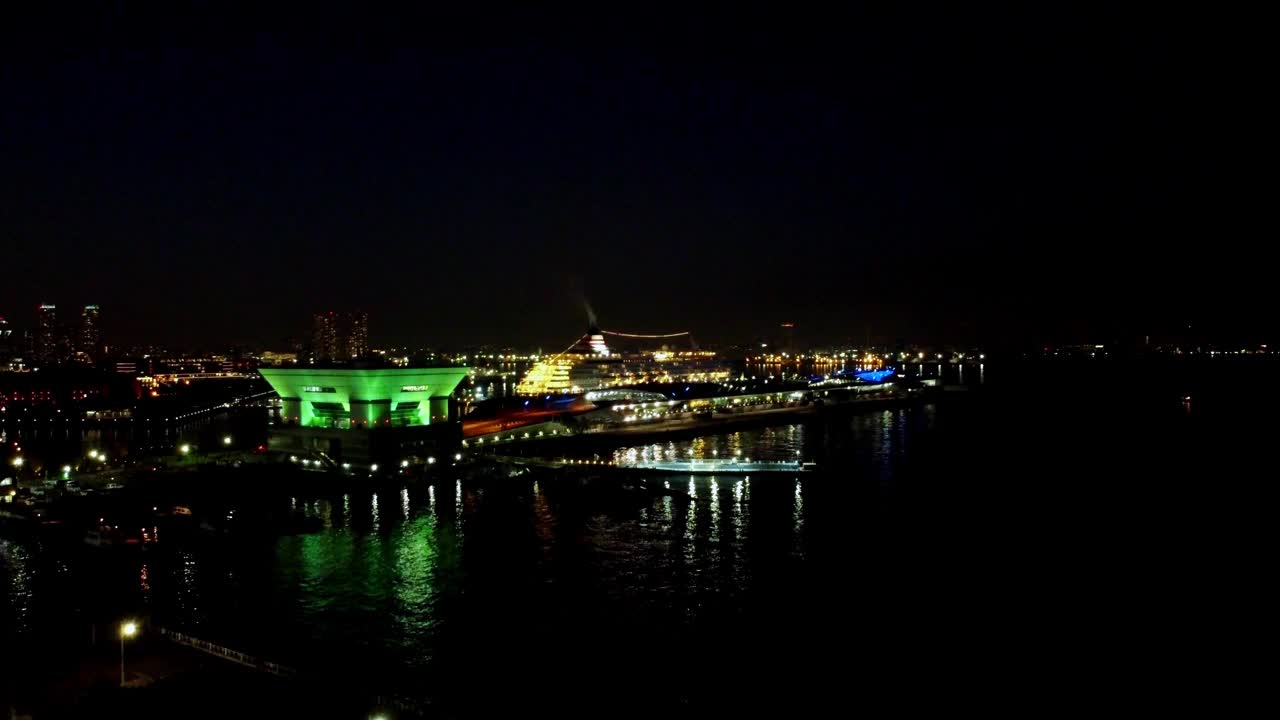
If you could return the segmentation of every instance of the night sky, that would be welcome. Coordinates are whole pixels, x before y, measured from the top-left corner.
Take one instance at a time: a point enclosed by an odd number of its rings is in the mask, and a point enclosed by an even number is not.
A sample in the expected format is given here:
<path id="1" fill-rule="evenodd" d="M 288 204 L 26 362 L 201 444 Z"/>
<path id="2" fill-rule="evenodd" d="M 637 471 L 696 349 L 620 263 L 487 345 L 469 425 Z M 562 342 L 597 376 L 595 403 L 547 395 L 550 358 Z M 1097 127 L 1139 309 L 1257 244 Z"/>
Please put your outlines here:
<path id="1" fill-rule="evenodd" d="M 1275 140 L 1259 141 L 1272 82 L 1263 81 L 1245 19 L 1070 14 L 1045 8 L 1018 15 L 918 15 L 722 13 L 543 17 L 488 7 L 485 16 L 355 17 L 357 9 L 268 17 L 218 17 L 202 3 L 177 17 L 123 18 L 106 13 L 8 26 L 0 54 L 0 315 L 29 327 L 36 303 L 101 304 L 109 340 L 217 347 L 234 342 L 280 347 L 287 336 L 305 336 L 312 311 L 367 309 L 374 343 L 538 345 L 557 350 L 585 329 L 584 297 L 610 330 L 690 330 L 705 342 L 747 342 L 795 320 L 798 340 L 966 343 L 1112 342 L 1174 335 L 1189 322 L 1205 337 L 1264 343 L 1276 329 L 1266 263 L 1254 249 L 1270 235 L 1258 221 Z"/>

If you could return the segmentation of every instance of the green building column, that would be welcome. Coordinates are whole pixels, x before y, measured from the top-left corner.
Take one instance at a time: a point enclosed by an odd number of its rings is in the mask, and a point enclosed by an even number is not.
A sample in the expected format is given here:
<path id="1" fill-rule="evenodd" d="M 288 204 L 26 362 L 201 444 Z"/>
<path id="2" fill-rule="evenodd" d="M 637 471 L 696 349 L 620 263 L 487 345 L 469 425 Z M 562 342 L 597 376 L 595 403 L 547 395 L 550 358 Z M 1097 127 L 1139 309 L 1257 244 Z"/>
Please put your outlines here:
<path id="1" fill-rule="evenodd" d="M 430 423 L 447 422 L 450 418 L 450 410 L 449 408 L 450 396 L 432 396 L 430 399 Z"/>

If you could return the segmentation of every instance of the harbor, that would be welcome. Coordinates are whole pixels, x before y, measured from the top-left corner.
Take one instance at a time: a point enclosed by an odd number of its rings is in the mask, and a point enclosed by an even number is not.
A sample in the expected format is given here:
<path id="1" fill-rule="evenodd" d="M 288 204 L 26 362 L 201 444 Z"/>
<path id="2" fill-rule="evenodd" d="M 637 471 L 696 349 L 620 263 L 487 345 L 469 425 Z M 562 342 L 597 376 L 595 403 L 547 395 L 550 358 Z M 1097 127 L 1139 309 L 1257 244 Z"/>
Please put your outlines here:
<path id="1" fill-rule="evenodd" d="M 1251 215 L 1269 215 L 1265 187 L 1231 166 L 1268 167 L 1264 22 L 1217 11 L 1025 4 L 1014 10 L 959 3 L 927 8 L 867 4 L 556 8 L 547 4 L 255 5 L 251 14 L 214 2 L 137 12 L 126 2 L 8 13 L 0 133 L 4 248 L 0 286 L 0 719 L 253 717 L 388 720 L 518 717 L 662 720 L 862 714 L 1018 713 L 1066 699 L 1068 710 L 1158 706 L 1162 691 L 1183 714 L 1228 715 L 1239 686 L 1211 683 L 1237 615 L 1204 600 L 1248 598 L 1219 580 L 1261 577 L 1230 530 L 1266 528 L 1236 513 L 1240 488 L 1266 484 L 1280 391 L 1274 285 Z"/>
<path id="2" fill-rule="evenodd" d="M 592 330 L 570 352 L 539 359 L 502 393 L 495 393 L 490 369 L 460 362 L 331 362 L 246 368 L 178 363 L 137 382 L 130 397 L 119 379 L 103 387 L 125 402 L 98 401 L 81 412 L 62 412 L 66 398 L 95 397 L 93 385 L 57 386 L 58 375 L 22 377 L 0 419 L 6 458 L 0 484 L 0 551 L 12 577 L 57 577 L 63 567 L 78 586 L 57 596 L 58 621 L 30 612 L 18 619 L 59 643 L 79 666 L 45 667 L 77 701 L 124 709 L 136 698 L 167 698 L 176 683 L 216 682 L 262 689 L 287 706 L 301 693 L 342 683 L 352 702 L 412 716 L 430 712 L 434 701 L 458 702 L 449 668 L 479 669 L 467 646 L 445 644 L 454 660 L 447 668 L 419 654 L 424 642 L 437 642 L 431 611 L 387 612 L 401 628 L 371 627 L 384 646 L 407 629 L 415 643 L 403 648 L 397 668 L 364 656 L 357 638 L 318 648 L 308 638 L 308 621 L 289 623 L 299 610 L 276 607 L 274 598 L 299 597 L 321 625 L 332 625 L 334 611 L 368 619 L 361 608 L 457 601 L 459 588 L 468 588 L 468 609 L 445 617 L 456 621 L 496 602 L 470 583 L 505 583 L 484 574 L 509 565 L 506 552 L 529 542 L 510 533 L 590 535 L 599 521 L 625 533 L 639 528 L 698 544 L 738 537 L 747 518 L 777 527 L 753 534 L 783 547 L 816 510 L 809 503 L 836 488 L 849 463 L 863 460 L 825 439 L 838 427 L 911 427 L 983 380 L 984 359 L 957 355 L 928 365 L 899 353 L 815 358 L 781 367 L 773 356 L 731 360 L 711 351 L 648 346 L 652 337 Z M 142 636 L 133 667 L 120 670 L 119 694 L 104 690 L 102 651 L 94 636 L 122 618 Z M 23 703 L 53 709 L 65 701 L 37 688 Z M 342 566 L 397 579 L 394 592 L 375 579 L 342 574 Z M 262 615 L 242 626 L 234 620 L 246 604 Z M 441 677 L 425 686 L 414 670 L 428 665 Z M 492 558 L 469 566 L 461 544 Z M 604 342 L 605 337 L 639 342 L 626 350 Z M 671 541 L 655 535 L 637 546 L 657 548 Z M 508 512 L 496 531 L 475 530 Z M 453 570 L 464 566 L 479 570 L 479 579 Z M 210 659 L 191 663 L 193 648 Z"/>

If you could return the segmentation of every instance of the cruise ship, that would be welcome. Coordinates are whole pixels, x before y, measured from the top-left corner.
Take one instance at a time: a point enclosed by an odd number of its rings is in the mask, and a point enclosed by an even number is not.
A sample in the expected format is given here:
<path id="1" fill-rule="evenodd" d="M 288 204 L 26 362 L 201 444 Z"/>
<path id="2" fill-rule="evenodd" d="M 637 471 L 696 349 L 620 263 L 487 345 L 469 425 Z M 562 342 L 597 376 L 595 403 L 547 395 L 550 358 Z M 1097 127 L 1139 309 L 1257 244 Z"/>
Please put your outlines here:
<path id="1" fill-rule="evenodd" d="M 603 389 L 657 383 L 701 382 L 726 382 L 731 376 L 731 367 L 713 352 L 693 349 L 677 350 L 671 348 L 623 350 L 611 348 L 606 341 L 605 335 L 641 341 L 654 341 L 688 337 L 688 333 L 676 333 L 665 335 L 637 335 L 625 333 L 610 333 L 593 326 L 569 348 L 532 366 L 516 388 L 516 394 L 528 396 L 576 394 Z"/>

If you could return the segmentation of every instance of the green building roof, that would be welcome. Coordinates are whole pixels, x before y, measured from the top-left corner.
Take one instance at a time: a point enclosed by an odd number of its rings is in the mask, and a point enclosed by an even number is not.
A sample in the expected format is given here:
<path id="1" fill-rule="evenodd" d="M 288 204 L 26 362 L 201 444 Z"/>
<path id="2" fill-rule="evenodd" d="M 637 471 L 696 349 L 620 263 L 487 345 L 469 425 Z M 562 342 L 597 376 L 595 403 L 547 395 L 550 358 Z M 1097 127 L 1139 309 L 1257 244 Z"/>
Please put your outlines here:
<path id="1" fill-rule="evenodd" d="M 445 402 L 469 371 L 469 367 L 440 367 L 436 368 L 381 368 L 371 369 L 349 368 L 262 368 L 258 371 L 284 401 L 283 415 L 285 422 L 308 426 L 345 427 L 389 424 L 400 425 L 426 425 L 432 421 L 432 408 Z"/>

